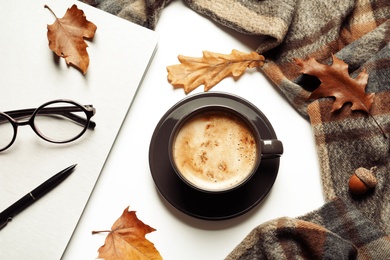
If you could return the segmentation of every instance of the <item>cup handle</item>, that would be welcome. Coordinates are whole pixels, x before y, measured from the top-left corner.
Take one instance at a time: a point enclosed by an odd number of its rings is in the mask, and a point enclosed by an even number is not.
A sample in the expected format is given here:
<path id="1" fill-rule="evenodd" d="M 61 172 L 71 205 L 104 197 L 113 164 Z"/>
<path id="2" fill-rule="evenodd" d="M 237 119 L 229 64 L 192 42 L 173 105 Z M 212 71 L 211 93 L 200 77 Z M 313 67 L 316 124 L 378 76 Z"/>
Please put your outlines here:
<path id="1" fill-rule="evenodd" d="M 283 153 L 283 145 L 281 141 L 276 139 L 271 139 L 267 140 L 261 140 L 261 154 L 262 154 L 261 158 L 264 159 L 275 158 L 280 157 Z"/>

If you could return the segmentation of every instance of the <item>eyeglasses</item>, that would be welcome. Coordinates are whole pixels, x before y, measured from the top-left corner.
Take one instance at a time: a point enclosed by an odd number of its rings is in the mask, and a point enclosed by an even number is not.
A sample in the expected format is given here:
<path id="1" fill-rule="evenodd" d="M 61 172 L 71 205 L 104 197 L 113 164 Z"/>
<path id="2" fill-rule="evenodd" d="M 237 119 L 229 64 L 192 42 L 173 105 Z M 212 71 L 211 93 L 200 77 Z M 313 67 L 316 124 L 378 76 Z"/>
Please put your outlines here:
<path id="1" fill-rule="evenodd" d="M 66 143 L 74 141 L 83 135 L 87 129 L 95 129 L 96 123 L 90 120 L 97 110 L 91 105 L 81 105 L 71 100 L 58 99 L 48 102 L 35 109 L 27 109 L 4 112 L 0 112 L 0 152 L 9 148 L 14 142 L 16 138 L 18 126 L 29 125 L 38 136 L 47 141 L 53 143 Z M 30 117 L 27 121 L 17 121 L 16 119 L 22 119 Z"/>

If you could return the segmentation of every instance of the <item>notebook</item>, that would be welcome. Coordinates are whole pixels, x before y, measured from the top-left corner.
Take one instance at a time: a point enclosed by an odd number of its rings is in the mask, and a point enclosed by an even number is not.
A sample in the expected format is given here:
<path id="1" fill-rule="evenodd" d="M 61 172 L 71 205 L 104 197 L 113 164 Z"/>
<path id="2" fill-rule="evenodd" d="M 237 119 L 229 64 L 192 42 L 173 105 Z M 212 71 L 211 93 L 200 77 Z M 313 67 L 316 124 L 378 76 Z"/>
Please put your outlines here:
<path id="1" fill-rule="evenodd" d="M 77 164 L 76 170 L 62 183 L 48 194 L 20 213 L 4 228 L 0 232 L 0 259 L 60 259 L 74 231 L 101 172 L 123 122 L 156 50 L 158 38 L 157 33 L 77 1 L 36 0 L 32 1 L 13 0 L 3 1 L 0 11 L 0 111 L 6 111 L 25 108 L 35 108 L 48 101 L 56 99 L 70 99 L 83 104 L 91 104 L 97 109 L 93 121 L 97 122 L 95 130 L 88 130 L 85 135 L 75 142 L 61 145 L 48 143 L 41 139 L 27 126 L 19 127 L 16 142 L 7 150 L 0 153 L 0 212 L 50 177 L 61 170 L 73 164 Z M 73 4 L 85 12 L 86 18 L 97 26 L 96 34 L 91 42 L 87 40 L 90 63 L 85 75 L 73 67 L 67 66 L 64 59 L 56 57 L 48 46 L 47 25 L 54 23 L 56 17 L 43 5 L 48 5 L 60 19 Z"/>

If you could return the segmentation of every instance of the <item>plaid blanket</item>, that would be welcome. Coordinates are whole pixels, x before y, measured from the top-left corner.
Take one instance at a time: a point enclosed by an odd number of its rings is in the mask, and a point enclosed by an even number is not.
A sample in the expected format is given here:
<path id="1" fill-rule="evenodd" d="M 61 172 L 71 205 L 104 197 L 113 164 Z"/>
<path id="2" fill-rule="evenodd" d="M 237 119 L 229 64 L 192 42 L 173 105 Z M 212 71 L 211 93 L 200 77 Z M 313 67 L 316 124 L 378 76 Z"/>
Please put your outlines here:
<path id="1" fill-rule="evenodd" d="M 390 259 L 389 241 L 389 237 L 373 223 L 369 221 L 350 203 L 338 198 L 328 203 L 318 210 L 299 218 L 290 218 L 284 217 L 269 221 L 255 228 L 229 255 L 226 260 L 241 259 L 311 259 L 375 259 L 380 260 Z"/>
<path id="2" fill-rule="evenodd" d="M 189 7 L 221 24 L 243 33 L 253 35 L 259 39 L 257 52 L 264 55 L 267 61 L 262 70 L 292 105 L 303 117 L 307 117 L 312 127 L 321 168 L 322 186 L 326 201 L 324 206 L 301 217 L 293 218 L 279 218 L 256 227 L 230 254 L 226 259 L 390 259 L 390 67 L 390 0 L 384 0 L 185 0 Z M 306 59 L 311 56 L 321 63 L 332 64 L 332 53 L 348 64 L 350 76 L 355 77 L 365 68 L 369 76 L 366 92 L 375 94 L 374 102 L 369 115 L 358 111 L 351 111 L 349 104 L 345 105 L 340 111 L 331 112 L 333 98 L 308 100 L 310 93 L 318 87 L 321 82 L 315 77 L 301 74 L 299 66 L 294 62 L 294 58 Z M 83 0 L 101 9 L 151 29 L 155 28 L 160 14 L 170 1 L 118 0 Z M 376 176 L 378 183 L 373 191 L 361 197 L 353 197 L 348 190 L 348 179 L 358 167 L 376 167 Z"/>

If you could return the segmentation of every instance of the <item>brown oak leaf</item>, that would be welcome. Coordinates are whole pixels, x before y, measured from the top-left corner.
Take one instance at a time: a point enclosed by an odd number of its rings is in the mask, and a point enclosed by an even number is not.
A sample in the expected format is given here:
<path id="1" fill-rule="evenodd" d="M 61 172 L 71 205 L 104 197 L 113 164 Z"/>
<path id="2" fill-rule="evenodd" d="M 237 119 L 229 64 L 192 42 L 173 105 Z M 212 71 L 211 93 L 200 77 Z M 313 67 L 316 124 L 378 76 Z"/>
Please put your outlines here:
<path id="1" fill-rule="evenodd" d="M 183 88 L 186 94 L 192 91 L 201 85 L 204 85 L 204 92 L 208 91 L 223 79 L 231 75 L 234 77 L 238 77 L 248 68 L 261 67 L 264 63 L 264 57 L 255 52 L 246 53 L 236 50 L 232 50 L 231 54 L 220 54 L 207 51 L 203 51 L 203 57 L 199 58 L 180 55 L 178 57 L 181 64 L 172 65 L 167 67 L 168 75 L 168 81 L 176 88 Z"/>
<path id="2" fill-rule="evenodd" d="M 92 39 L 95 34 L 97 27 L 95 24 L 87 20 L 83 11 L 79 9 L 74 5 L 70 8 L 68 8 L 65 14 L 62 18 L 58 18 L 52 10 L 45 4 L 45 8 L 49 9 L 56 18 L 54 23 L 47 26 L 48 31 L 47 35 L 49 42 L 49 47 L 56 55 L 65 59 L 67 64 L 71 64 L 80 70 L 85 74 L 89 65 L 89 56 L 86 49 L 88 46 L 84 39 Z"/>
<path id="3" fill-rule="evenodd" d="M 321 82 L 320 86 L 310 94 L 309 99 L 315 99 L 329 97 L 335 97 L 332 108 L 332 112 L 338 110 L 347 103 L 352 103 L 351 110 L 360 110 L 368 113 L 373 102 L 375 93 L 366 93 L 365 90 L 368 80 L 368 75 L 364 69 L 356 78 L 351 78 L 348 72 L 348 65 L 343 61 L 339 59 L 334 55 L 332 55 L 333 61 L 333 65 L 326 65 L 318 63 L 314 58 L 309 58 L 308 60 L 304 61 L 300 59 L 295 59 L 297 65 L 302 66 L 301 73 L 316 76 Z"/>
<path id="4" fill-rule="evenodd" d="M 155 229 L 145 224 L 137 218 L 135 211 L 130 211 L 128 206 L 123 212 L 122 216 L 116 220 L 111 229 L 111 231 L 92 231 L 92 235 L 103 232 L 109 232 L 105 240 L 105 244 L 98 249 L 99 254 L 97 258 L 103 258 L 106 260 L 129 259 L 135 259 L 144 260 L 142 259 L 155 260 L 162 259 L 161 255 L 155 247 L 154 244 L 145 238 L 146 234 L 153 232 Z"/>

